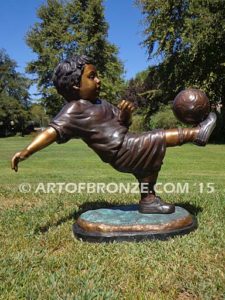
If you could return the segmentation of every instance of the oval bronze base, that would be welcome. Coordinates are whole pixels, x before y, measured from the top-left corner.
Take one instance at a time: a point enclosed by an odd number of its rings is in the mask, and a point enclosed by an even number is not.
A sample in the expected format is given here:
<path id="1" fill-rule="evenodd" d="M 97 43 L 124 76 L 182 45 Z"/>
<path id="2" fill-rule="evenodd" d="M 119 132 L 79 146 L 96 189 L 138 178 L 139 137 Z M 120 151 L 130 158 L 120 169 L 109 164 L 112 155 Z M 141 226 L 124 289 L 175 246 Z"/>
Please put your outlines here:
<path id="1" fill-rule="evenodd" d="M 187 234 L 197 228 L 197 220 L 183 208 L 176 206 L 175 212 L 171 214 L 143 214 L 138 211 L 138 205 L 125 205 L 111 208 L 92 210 L 86 212 L 81 215 L 73 226 L 73 232 L 76 237 L 89 242 L 137 241 L 141 241 L 149 239 L 154 240 L 166 240 L 174 236 Z"/>

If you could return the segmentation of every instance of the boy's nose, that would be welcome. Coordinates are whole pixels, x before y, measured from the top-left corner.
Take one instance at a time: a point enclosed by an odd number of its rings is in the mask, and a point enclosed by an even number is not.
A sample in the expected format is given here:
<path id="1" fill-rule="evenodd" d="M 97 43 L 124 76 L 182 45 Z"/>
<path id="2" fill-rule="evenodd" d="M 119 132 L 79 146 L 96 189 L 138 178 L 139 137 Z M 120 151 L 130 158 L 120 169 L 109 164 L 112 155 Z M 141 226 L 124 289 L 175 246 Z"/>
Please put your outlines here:
<path id="1" fill-rule="evenodd" d="M 101 80 L 97 77 L 96 76 L 95 80 L 97 84 L 100 84 L 101 82 Z"/>

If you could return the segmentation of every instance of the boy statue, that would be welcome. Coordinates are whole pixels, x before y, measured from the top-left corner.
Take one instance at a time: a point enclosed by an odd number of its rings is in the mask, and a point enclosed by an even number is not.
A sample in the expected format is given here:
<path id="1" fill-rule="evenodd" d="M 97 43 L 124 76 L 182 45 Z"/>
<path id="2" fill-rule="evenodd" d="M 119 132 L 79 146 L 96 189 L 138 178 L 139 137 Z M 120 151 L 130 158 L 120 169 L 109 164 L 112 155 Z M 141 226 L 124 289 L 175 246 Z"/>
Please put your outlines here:
<path id="1" fill-rule="evenodd" d="M 93 149 L 104 162 L 108 163 L 118 171 L 131 173 L 138 179 L 140 186 L 143 182 L 149 188 L 141 193 L 141 198 L 139 204 L 139 211 L 142 213 L 153 213 L 166 214 L 173 213 L 175 209 L 174 205 L 165 202 L 155 194 L 154 188 L 162 163 L 167 147 L 181 145 L 185 143 L 192 142 L 200 146 L 205 146 L 216 124 L 216 117 L 215 113 L 210 113 L 205 121 L 201 122 L 197 127 L 191 128 L 181 128 L 165 130 L 155 130 L 138 134 L 128 132 L 131 121 L 131 116 L 135 106 L 130 102 L 124 100 L 116 107 L 104 100 L 98 98 L 100 90 L 101 82 L 98 77 L 96 69 L 87 56 L 81 55 L 77 55 L 58 64 L 54 72 L 53 79 L 54 84 L 59 94 L 63 96 L 67 102 L 55 118 L 50 122 L 49 127 L 41 133 L 25 148 L 21 151 L 15 154 L 12 159 L 12 168 L 17 172 L 19 162 L 25 160 L 34 153 L 46 147 L 56 141 L 58 143 L 64 143 L 73 138 L 81 138 L 89 147 Z"/>

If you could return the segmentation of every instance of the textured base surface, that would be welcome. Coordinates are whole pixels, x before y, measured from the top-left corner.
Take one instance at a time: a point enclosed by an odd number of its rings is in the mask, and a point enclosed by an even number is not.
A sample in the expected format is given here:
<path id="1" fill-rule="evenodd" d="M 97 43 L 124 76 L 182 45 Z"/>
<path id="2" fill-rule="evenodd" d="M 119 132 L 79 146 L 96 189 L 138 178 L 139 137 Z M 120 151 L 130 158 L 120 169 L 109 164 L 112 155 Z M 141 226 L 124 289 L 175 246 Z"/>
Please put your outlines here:
<path id="1" fill-rule="evenodd" d="M 183 208 L 176 206 L 175 212 L 171 214 L 143 214 L 138 211 L 138 205 L 127 205 L 125 206 L 119 206 L 111 208 L 107 208 L 88 211 L 80 215 L 76 224 L 73 225 L 73 231 L 76 237 L 92 242 L 108 242 L 116 240 L 119 241 L 125 241 L 129 240 L 134 241 L 139 241 L 147 239 L 161 239 L 163 240 L 173 236 L 186 234 L 198 227 L 196 220 L 188 211 Z"/>

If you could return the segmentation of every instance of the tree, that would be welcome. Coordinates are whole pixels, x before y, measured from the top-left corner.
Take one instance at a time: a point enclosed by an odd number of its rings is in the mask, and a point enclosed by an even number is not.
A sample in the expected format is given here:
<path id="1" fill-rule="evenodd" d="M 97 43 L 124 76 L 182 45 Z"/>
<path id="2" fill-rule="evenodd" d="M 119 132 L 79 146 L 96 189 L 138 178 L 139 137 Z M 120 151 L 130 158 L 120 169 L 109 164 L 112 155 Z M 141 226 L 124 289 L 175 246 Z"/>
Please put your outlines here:
<path id="1" fill-rule="evenodd" d="M 15 61 L 11 59 L 5 51 L 4 49 L 0 49 L 0 94 L 3 93 L 8 96 L 14 98 L 20 102 L 24 107 L 28 107 L 29 101 L 29 92 L 28 90 L 30 86 L 30 80 L 17 71 L 16 70 L 17 65 Z"/>
<path id="2" fill-rule="evenodd" d="M 30 80 L 23 76 L 23 75 L 16 71 L 16 62 L 9 57 L 5 50 L 1 49 L 0 52 L 0 135 L 5 136 L 13 132 L 22 131 L 28 119 L 28 115 L 27 110 L 29 103 L 29 93 L 28 89 L 30 84 Z"/>
<path id="3" fill-rule="evenodd" d="M 158 75 L 158 67 L 151 67 L 136 74 L 135 78 L 130 79 L 128 82 L 123 94 L 123 98 L 127 99 L 135 103 L 139 109 L 135 112 L 143 116 L 145 124 L 148 124 L 150 116 L 156 112 L 157 112 L 160 107 L 160 103 L 162 102 L 162 92 L 160 88 L 160 79 Z M 146 129 L 148 128 L 146 125 Z"/>
<path id="4" fill-rule="evenodd" d="M 204 1 L 198 0 L 172 0 L 168 1 L 158 0 L 137 0 L 138 5 L 140 6 L 145 17 L 145 39 L 143 43 L 147 48 L 150 58 L 157 56 L 162 58 L 162 62 L 157 67 L 157 75 L 156 88 L 160 90 L 163 96 L 162 102 L 167 103 L 172 100 L 179 91 L 187 87 L 193 87 L 203 89 L 209 97 L 211 102 L 217 104 L 221 102 L 225 108 L 225 87 L 224 83 L 225 77 L 225 53 L 223 49 L 225 48 L 225 13 L 223 0 L 208 0 Z"/>
<path id="5" fill-rule="evenodd" d="M 57 95 L 55 90 L 52 86 L 52 77 L 53 71 L 59 61 L 76 53 L 81 54 L 85 54 L 92 57 L 102 79 L 102 97 L 107 96 L 108 101 L 113 101 L 117 100 L 119 92 L 121 91 L 123 84 L 121 77 L 123 70 L 122 64 L 117 57 L 118 51 L 115 46 L 107 41 L 107 36 L 108 26 L 105 20 L 102 0 L 71 0 L 67 1 L 53 0 L 47 0 L 46 4 L 42 5 L 37 12 L 40 21 L 34 24 L 33 28 L 28 33 L 26 39 L 28 44 L 37 55 L 37 59 L 29 63 L 27 67 L 28 72 L 37 75 L 38 87 L 43 96 L 48 112 L 53 115 L 57 112 L 62 105 L 62 98 Z"/>
<path id="6" fill-rule="evenodd" d="M 0 93 L 0 136 L 6 136 L 12 134 L 12 133 L 23 132 L 24 129 L 29 119 L 29 115 L 28 113 L 18 101 L 14 98 L 3 93 Z"/>
<path id="7" fill-rule="evenodd" d="M 162 105 L 156 113 L 151 116 L 150 123 L 149 125 L 150 129 L 155 129 L 159 128 L 168 129 L 179 127 L 185 127 L 187 126 L 178 121 L 173 112 L 171 108 L 171 105 Z"/>
<path id="8" fill-rule="evenodd" d="M 31 115 L 31 119 L 34 125 L 40 127 L 47 127 L 48 123 L 49 123 L 49 119 L 42 105 L 37 103 L 35 103 L 30 107 L 29 111 Z"/>
<path id="9" fill-rule="evenodd" d="M 146 99 L 145 90 L 145 85 L 144 85 L 147 75 L 148 77 L 149 69 L 145 70 L 136 74 L 136 76 L 128 81 L 123 93 L 122 98 L 126 99 L 136 104 L 138 106 L 136 107 L 142 108 L 146 106 L 146 102 L 149 101 Z"/>

